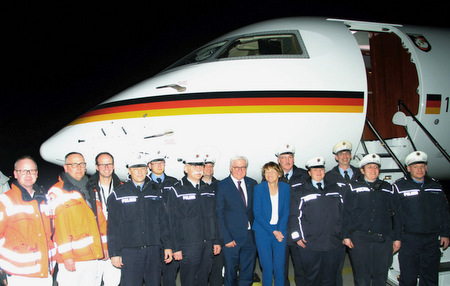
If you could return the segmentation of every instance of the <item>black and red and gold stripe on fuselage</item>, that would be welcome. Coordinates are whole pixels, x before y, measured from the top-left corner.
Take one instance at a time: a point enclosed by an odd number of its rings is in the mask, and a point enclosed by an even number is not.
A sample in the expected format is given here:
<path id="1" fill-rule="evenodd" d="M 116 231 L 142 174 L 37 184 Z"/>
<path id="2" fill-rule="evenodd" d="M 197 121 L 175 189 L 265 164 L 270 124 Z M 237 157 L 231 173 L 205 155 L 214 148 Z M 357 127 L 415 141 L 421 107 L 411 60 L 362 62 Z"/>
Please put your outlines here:
<path id="1" fill-rule="evenodd" d="M 70 125 L 80 124 L 101 121 L 148 117 L 217 114 L 273 113 L 362 113 L 364 108 L 364 93 L 353 91 L 249 91 L 245 92 L 215 92 L 184 94 L 180 95 L 153 96 L 123 100 L 102 104 L 73 121 Z"/>

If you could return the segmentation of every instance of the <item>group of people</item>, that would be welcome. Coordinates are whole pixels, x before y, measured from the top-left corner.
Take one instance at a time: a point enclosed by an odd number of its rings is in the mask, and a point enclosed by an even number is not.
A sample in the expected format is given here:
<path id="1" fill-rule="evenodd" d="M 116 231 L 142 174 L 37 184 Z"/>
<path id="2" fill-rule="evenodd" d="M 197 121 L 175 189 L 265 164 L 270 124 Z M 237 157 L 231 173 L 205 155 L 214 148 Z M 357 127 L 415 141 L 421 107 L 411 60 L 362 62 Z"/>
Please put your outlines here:
<path id="1" fill-rule="evenodd" d="M 380 157 L 375 154 L 367 154 L 356 168 L 350 164 L 352 147 L 350 142 L 340 141 L 333 148 L 337 165 L 326 173 L 324 157 L 314 157 L 306 162 L 306 169 L 294 166 L 295 148 L 290 145 L 281 146 L 276 154 L 276 162 L 269 162 L 262 166 L 262 183 L 247 176 L 248 159 L 243 155 L 230 158 L 230 175 L 220 181 L 214 178 L 214 157 L 197 155 L 183 159 L 185 176 L 180 180 L 165 174 L 165 155 L 159 152 L 127 160 L 129 179 L 123 183 L 114 172 L 114 156 L 106 152 L 98 154 L 95 159 L 97 173 L 87 178 L 85 157 L 77 151 L 67 154 L 59 181 L 47 191 L 37 186 L 38 168 L 34 159 L 26 155 L 14 163 L 14 180 L 10 190 L 0 196 L 0 266 L 8 275 L 8 285 L 52 285 L 55 268 L 57 285 L 159 285 L 174 286 L 179 271 L 181 285 L 252 285 L 257 256 L 261 265 L 263 285 L 290 285 L 288 267 L 290 257 L 293 264 L 296 285 L 343 285 L 342 272 L 346 249 L 350 256 L 356 285 L 386 285 L 387 275 L 394 253 L 399 251 L 400 285 L 427 285 L 437 285 L 441 246 L 448 248 L 450 233 L 450 217 L 447 200 L 441 185 L 426 174 L 428 158 L 424 152 L 416 151 L 405 157 L 408 175 L 391 185 L 378 178 L 381 165 Z"/>

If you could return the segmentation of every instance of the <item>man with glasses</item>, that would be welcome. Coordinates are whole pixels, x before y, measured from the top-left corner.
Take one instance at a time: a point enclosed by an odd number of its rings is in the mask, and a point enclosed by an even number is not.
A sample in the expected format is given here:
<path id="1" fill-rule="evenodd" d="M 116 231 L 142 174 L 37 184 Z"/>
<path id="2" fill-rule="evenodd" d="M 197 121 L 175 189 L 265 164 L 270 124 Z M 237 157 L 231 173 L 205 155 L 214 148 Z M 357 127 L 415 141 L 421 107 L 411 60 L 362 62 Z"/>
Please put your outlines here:
<path id="1" fill-rule="evenodd" d="M 165 207 L 167 204 L 168 192 L 163 188 L 173 186 L 177 181 L 177 179 L 165 173 L 165 159 L 167 158 L 161 151 L 157 151 L 148 155 L 148 167 L 150 170 L 149 178 L 151 187 L 155 189 L 161 193 Z M 179 261 L 173 260 L 169 263 L 163 262 L 162 268 L 163 278 L 163 285 L 168 286 L 176 286 L 176 278 L 179 267 Z"/>
<path id="2" fill-rule="evenodd" d="M 97 220 L 93 210 L 98 206 L 95 197 L 91 197 L 87 189 L 86 163 L 83 155 L 77 152 L 71 152 L 65 156 L 64 172 L 60 174 L 58 182 L 49 189 L 48 194 L 48 203 L 51 208 L 54 231 L 53 240 L 58 250 L 57 255 L 58 268 L 57 281 L 59 285 L 95 285 L 98 267 L 98 260 L 108 256 L 107 248 L 105 240 L 102 245 L 102 238 L 106 233 L 100 233 L 99 226 L 105 225 L 106 221 L 102 211 L 98 212 Z"/>
<path id="3" fill-rule="evenodd" d="M 51 286 L 53 282 L 51 274 L 53 263 L 51 255 L 54 248 L 51 238 L 51 232 L 48 208 L 46 201 L 45 192 L 42 187 L 36 185 L 38 174 L 37 166 L 34 160 L 28 156 L 17 159 L 14 165 L 14 176 L 17 180 L 12 183 L 12 189 L 0 196 L 0 239 L 2 242 L 0 248 L 0 259 L 3 270 L 9 274 L 8 281 L 8 285 L 34 285 Z"/>
<path id="4" fill-rule="evenodd" d="M 114 158 L 109 152 L 101 152 L 95 157 L 96 173 L 88 180 L 88 186 L 89 196 L 96 199 L 98 206 L 92 210 L 97 218 L 99 211 L 102 211 L 106 219 L 108 218 L 107 203 L 107 199 L 112 191 L 122 184 L 119 178 L 114 172 Z M 120 284 L 120 269 L 113 266 L 108 256 L 106 254 L 105 257 L 102 261 L 99 261 L 98 273 L 96 285 L 100 286 L 103 279 L 103 286 L 116 286 Z"/>
<path id="5" fill-rule="evenodd" d="M 246 176 L 248 161 L 246 157 L 242 156 L 236 156 L 230 159 L 230 176 L 219 182 L 217 188 L 217 207 L 223 240 L 224 246 L 223 251 L 225 259 L 225 286 L 234 285 L 252 285 L 256 256 L 256 247 L 253 228 L 251 228 L 254 220 L 253 207 L 253 191 L 257 182 L 253 179 Z"/>
<path id="6" fill-rule="evenodd" d="M 108 245 L 112 264 L 116 267 L 121 269 L 121 286 L 142 285 L 144 281 L 146 285 L 160 285 L 162 268 L 161 261 L 169 264 L 172 259 L 172 242 L 170 236 L 170 227 L 168 214 L 164 204 L 161 192 L 153 187 L 150 180 L 147 176 L 148 169 L 146 160 L 142 154 L 128 160 L 128 171 L 131 179 L 113 191 L 108 200 L 109 215 L 108 226 Z"/>
<path id="7" fill-rule="evenodd" d="M 173 255 L 174 259 L 180 261 L 180 278 L 182 286 L 207 286 L 210 273 L 213 261 L 213 255 L 219 254 L 221 250 L 220 241 L 220 232 L 217 217 L 216 200 L 214 190 L 210 185 L 203 183 L 201 179 L 203 175 L 204 165 L 204 159 L 197 154 L 187 159 L 183 160 L 185 176 L 169 189 L 168 207 L 170 216 L 174 243 L 174 251 Z"/>

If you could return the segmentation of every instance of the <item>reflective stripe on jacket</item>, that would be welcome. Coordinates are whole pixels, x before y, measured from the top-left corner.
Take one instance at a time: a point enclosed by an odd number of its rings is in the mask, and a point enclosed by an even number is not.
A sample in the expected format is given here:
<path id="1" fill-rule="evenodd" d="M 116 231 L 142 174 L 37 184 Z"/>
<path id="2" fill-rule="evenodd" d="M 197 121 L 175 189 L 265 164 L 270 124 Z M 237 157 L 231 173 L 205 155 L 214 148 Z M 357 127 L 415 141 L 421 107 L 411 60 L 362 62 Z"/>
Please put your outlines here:
<path id="1" fill-rule="evenodd" d="M 55 250 L 51 238 L 50 220 L 48 216 L 48 207 L 43 200 L 39 206 L 38 200 L 33 199 L 26 193 L 30 200 L 24 200 L 23 193 L 27 190 L 22 190 L 13 182 L 11 190 L 0 196 L 0 267 L 10 274 L 31 277 L 47 277 L 53 268 L 54 262 Z"/>
<path id="2" fill-rule="evenodd" d="M 53 221 L 54 233 L 53 240 L 57 248 L 57 262 L 62 264 L 64 260 L 71 259 L 75 261 L 84 261 L 104 258 L 99 228 L 94 213 L 78 190 L 68 182 L 65 182 L 60 176 L 60 181 L 51 187 L 48 193 L 48 202 L 51 207 L 53 214 Z"/>

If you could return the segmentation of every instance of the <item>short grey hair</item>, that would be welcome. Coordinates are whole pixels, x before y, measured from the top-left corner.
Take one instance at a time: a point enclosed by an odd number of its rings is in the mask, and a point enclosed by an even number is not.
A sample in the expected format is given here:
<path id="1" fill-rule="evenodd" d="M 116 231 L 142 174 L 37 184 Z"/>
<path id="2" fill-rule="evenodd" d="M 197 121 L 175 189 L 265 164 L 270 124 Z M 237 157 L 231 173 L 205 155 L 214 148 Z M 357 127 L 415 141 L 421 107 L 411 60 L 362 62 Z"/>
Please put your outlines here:
<path id="1" fill-rule="evenodd" d="M 248 159 L 244 156 L 240 155 L 237 155 L 233 156 L 230 160 L 230 167 L 232 167 L 233 161 L 240 160 L 244 160 L 246 164 L 246 167 L 248 167 Z"/>

